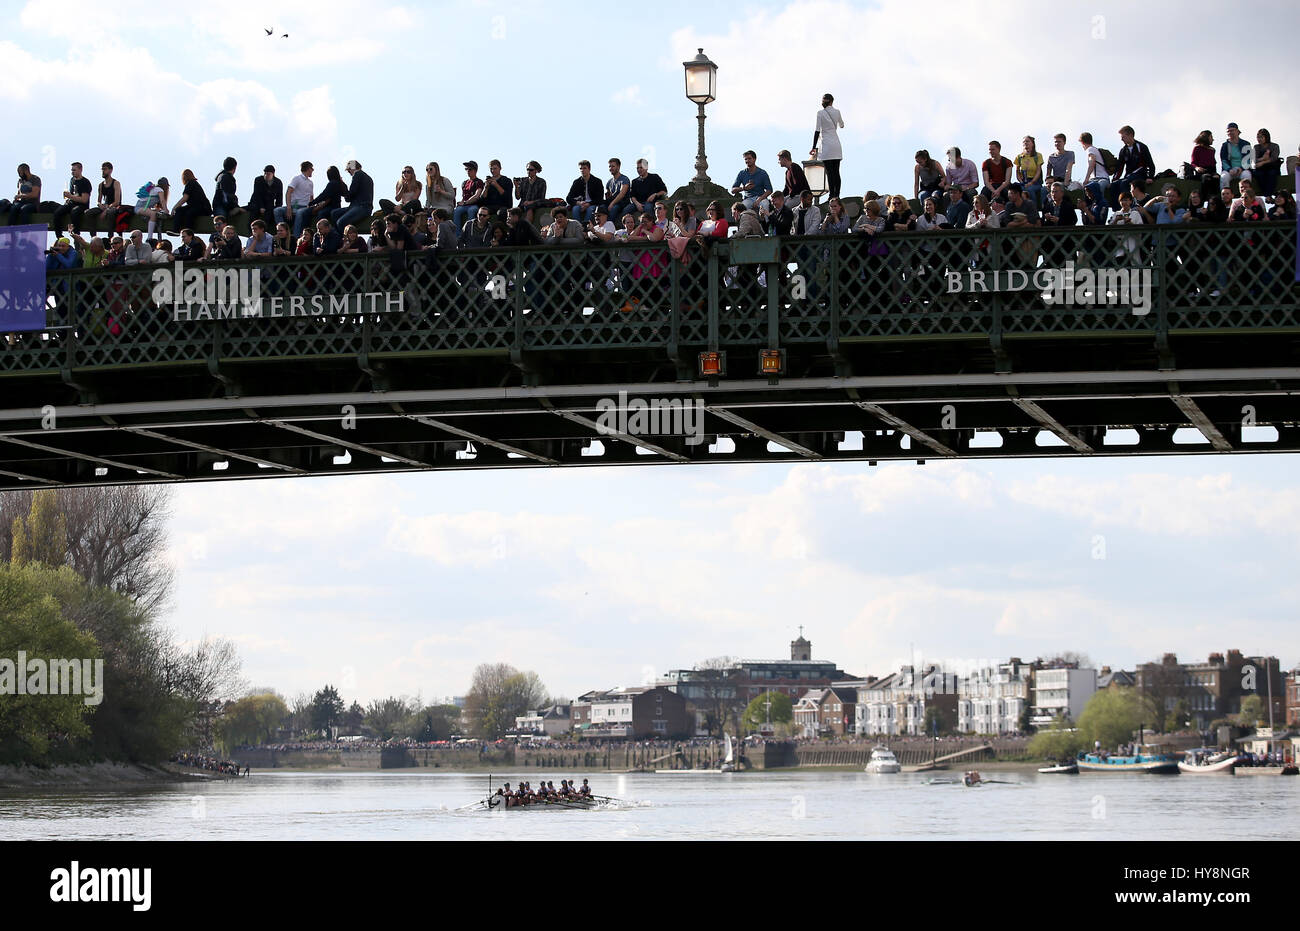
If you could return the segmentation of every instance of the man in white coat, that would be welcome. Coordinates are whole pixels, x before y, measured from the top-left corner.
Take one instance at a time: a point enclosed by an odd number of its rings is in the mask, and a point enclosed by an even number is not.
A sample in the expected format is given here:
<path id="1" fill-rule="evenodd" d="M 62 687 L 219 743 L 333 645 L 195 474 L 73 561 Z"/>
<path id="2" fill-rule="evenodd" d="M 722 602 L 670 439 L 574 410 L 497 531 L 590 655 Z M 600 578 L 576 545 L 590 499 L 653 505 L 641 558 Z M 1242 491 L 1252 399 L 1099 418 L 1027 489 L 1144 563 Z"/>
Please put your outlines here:
<path id="1" fill-rule="evenodd" d="M 825 167 L 830 197 L 835 198 L 840 196 L 840 163 L 842 159 L 842 149 L 837 133 L 837 128 L 843 128 L 844 124 L 840 111 L 833 106 L 834 97 L 828 93 L 822 97 L 822 110 L 818 111 L 812 149 L 809 151 L 812 158 L 820 158 Z"/>

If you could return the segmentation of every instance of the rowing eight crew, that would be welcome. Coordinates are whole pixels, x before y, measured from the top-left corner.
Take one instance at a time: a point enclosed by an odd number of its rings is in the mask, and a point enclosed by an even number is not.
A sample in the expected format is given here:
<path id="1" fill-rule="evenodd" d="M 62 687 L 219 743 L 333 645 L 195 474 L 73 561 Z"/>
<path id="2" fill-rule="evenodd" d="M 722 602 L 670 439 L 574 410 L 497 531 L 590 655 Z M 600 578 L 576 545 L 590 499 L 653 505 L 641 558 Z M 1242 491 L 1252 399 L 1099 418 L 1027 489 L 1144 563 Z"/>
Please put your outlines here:
<path id="1" fill-rule="evenodd" d="M 504 788 L 498 788 L 496 795 L 507 799 L 506 803 L 507 807 L 516 807 L 537 802 L 544 802 L 554 799 L 585 799 L 593 797 L 588 780 L 584 778 L 580 787 L 570 780 L 561 779 L 561 787 L 557 790 L 552 781 L 541 781 L 536 789 L 531 788 L 531 782 L 519 782 L 517 790 L 512 790 L 510 784 L 506 783 Z"/>

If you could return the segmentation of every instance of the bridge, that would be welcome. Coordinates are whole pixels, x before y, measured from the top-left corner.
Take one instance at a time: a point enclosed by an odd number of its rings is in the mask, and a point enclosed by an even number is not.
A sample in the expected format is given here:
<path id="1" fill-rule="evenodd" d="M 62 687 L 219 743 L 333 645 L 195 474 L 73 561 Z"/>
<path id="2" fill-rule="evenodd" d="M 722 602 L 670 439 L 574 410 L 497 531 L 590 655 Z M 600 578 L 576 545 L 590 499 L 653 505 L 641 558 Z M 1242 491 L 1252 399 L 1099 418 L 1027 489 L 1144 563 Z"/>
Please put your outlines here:
<path id="1" fill-rule="evenodd" d="M 257 269 L 261 299 L 254 316 L 191 294 L 177 307 L 155 289 L 154 267 L 72 270 L 48 275 L 47 329 L 0 338 L 0 488 L 464 469 L 604 465 L 1279 452 L 1300 449 L 1300 336 L 1294 223 L 884 234 L 873 245 L 857 236 L 733 240 L 675 258 L 665 244 L 291 258 L 201 267 L 234 283 L 233 271 Z M 658 425 L 600 418 L 621 390 L 630 401 L 658 401 L 665 416 Z M 703 419 L 694 437 L 669 422 L 670 404 Z"/>

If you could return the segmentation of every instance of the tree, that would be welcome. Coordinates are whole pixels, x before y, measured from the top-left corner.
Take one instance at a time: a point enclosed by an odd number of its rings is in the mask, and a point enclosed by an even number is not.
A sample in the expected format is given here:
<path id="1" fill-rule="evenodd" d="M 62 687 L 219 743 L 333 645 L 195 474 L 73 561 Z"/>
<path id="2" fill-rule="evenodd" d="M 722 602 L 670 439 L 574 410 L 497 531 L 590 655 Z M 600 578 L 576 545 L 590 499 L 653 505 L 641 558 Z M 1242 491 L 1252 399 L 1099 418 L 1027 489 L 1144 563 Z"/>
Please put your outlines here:
<path id="1" fill-rule="evenodd" d="M 53 576 L 61 586 L 78 586 L 82 583 L 67 569 L 49 570 L 33 563 L 16 567 L 0 565 L 0 681 L 0 762 L 45 764 L 53 761 L 50 752 L 64 750 L 63 744 L 90 736 L 89 720 L 98 708 L 86 703 L 90 687 L 104 685 L 102 677 L 91 683 L 80 678 L 81 694 L 50 691 L 54 684 L 52 677 L 56 659 L 77 662 L 79 674 L 86 671 L 81 659 L 93 660 L 102 658 L 94 638 L 77 627 L 66 615 L 58 601 L 48 595 Z M 18 694 L 18 681 L 21 677 L 25 693 L 37 673 L 29 664 L 38 659 L 43 665 L 40 687 L 45 694 Z M 58 671 L 61 687 L 69 667 L 60 665 Z M 27 655 L 22 669 L 17 664 L 19 650 Z"/>
<path id="2" fill-rule="evenodd" d="M 1242 698 L 1240 705 L 1240 711 L 1237 717 L 1241 725 L 1248 727 L 1253 727 L 1266 718 L 1266 705 L 1264 699 L 1259 694 L 1249 694 Z"/>
<path id="3" fill-rule="evenodd" d="M 952 723 L 941 708 L 929 703 L 926 707 L 923 719 L 923 727 L 925 735 L 945 735 L 950 732 Z"/>
<path id="4" fill-rule="evenodd" d="M 361 732 L 365 724 L 365 709 L 355 700 L 342 715 L 339 722 L 340 732 L 355 735 Z"/>
<path id="5" fill-rule="evenodd" d="M 508 663 L 481 664 L 475 669 L 470 688 L 466 695 L 464 714 L 470 732 L 485 739 L 496 739 L 514 728 L 515 718 L 530 710 L 545 707 L 551 703 L 542 681 L 535 672 L 521 672 Z"/>
<path id="6" fill-rule="evenodd" d="M 1087 744 L 1077 730 L 1072 729 L 1068 717 L 1063 714 L 1057 716 L 1049 727 L 1039 730 L 1029 742 L 1027 748 L 1030 754 L 1036 757 L 1059 760 L 1074 759 L 1080 750 Z"/>
<path id="7" fill-rule="evenodd" d="M 344 710 L 344 703 L 337 691 L 332 685 L 327 685 L 316 693 L 312 700 L 310 716 L 310 726 L 326 737 L 330 737 L 330 729 L 337 724 Z"/>
<path id="8" fill-rule="evenodd" d="M 743 713 L 743 700 L 740 695 L 739 673 L 736 658 L 728 656 L 720 656 L 704 660 L 694 667 L 690 688 L 693 694 L 692 702 L 698 712 L 702 713 L 704 728 L 710 735 L 721 737 L 729 728 L 737 730 Z"/>
<path id="9" fill-rule="evenodd" d="M 224 746 L 228 749 L 243 745 L 257 745 L 269 742 L 290 716 L 289 708 L 281 697 L 272 691 L 247 695 L 233 702 L 226 707 L 218 733 Z"/>
<path id="10" fill-rule="evenodd" d="M 417 705 L 403 697 L 388 697 L 390 698 L 373 700 L 366 708 L 365 722 L 379 739 L 388 740 L 395 736 L 398 730 L 419 709 Z"/>
<path id="11" fill-rule="evenodd" d="M 774 725 L 791 723 L 793 716 L 792 710 L 793 702 L 789 695 L 782 692 L 766 692 L 751 701 L 745 710 L 743 718 L 746 731 L 758 731 L 765 724 L 769 722 Z M 770 714 L 768 702 L 770 698 Z"/>
<path id="12" fill-rule="evenodd" d="M 1080 716 L 1078 724 L 1078 732 L 1086 747 L 1093 747 L 1098 741 L 1103 749 L 1110 749 L 1131 740 L 1142 724 L 1150 725 L 1153 720 L 1150 706 L 1135 689 L 1126 687 L 1097 691 L 1089 700 Z"/>
<path id="13" fill-rule="evenodd" d="M 53 495 L 54 511 L 63 517 L 66 555 L 62 562 L 68 564 L 92 586 L 105 587 L 131 598 L 153 614 L 163 609 L 170 595 L 173 573 L 166 559 L 167 527 L 171 497 L 170 488 L 160 485 L 136 485 L 8 492 L 0 493 L 0 561 L 13 561 L 16 541 L 15 519 L 31 514 L 38 498 Z M 30 543 L 31 527 L 24 526 L 24 533 Z"/>
<path id="14" fill-rule="evenodd" d="M 1189 727 L 1191 723 L 1191 714 L 1190 703 L 1186 697 L 1180 697 L 1174 702 L 1174 706 L 1164 718 L 1164 732 L 1169 733 L 1183 730 Z"/>
<path id="15" fill-rule="evenodd" d="M 1077 668 L 1084 669 L 1093 667 L 1093 663 L 1088 654 L 1080 651 L 1064 650 L 1045 660 L 1039 660 L 1040 668 Z"/>
<path id="16" fill-rule="evenodd" d="M 459 732 L 460 724 L 460 709 L 453 705 L 427 705 L 414 713 L 406 720 L 400 730 L 401 735 L 421 742 L 442 741 Z"/>
<path id="17" fill-rule="evenodd" d="M 59 508 L 55 492 L 46 488 L 33 493 L 28 518 L 14 517 L 12 524 L 12 546 L 10 560 L 15 566 L 31 563 L 49 568 L 56 568 L 65 564 L 67 557 L 67 534 L 66 519 Z"/>

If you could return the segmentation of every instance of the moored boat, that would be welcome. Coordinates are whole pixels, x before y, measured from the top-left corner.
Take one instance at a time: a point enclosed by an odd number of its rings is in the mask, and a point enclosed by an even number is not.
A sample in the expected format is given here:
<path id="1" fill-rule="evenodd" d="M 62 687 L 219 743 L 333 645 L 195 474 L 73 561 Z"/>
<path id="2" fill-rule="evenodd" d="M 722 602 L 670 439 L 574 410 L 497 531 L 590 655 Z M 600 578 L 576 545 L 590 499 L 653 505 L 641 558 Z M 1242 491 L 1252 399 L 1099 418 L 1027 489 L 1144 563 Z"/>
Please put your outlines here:
<path id="1" fill-rule="evenodd" d="M 1079 770 L 1077 762 L 1071 760 L 1051 763 L 1042 767 L 1038 768 L 1037 772 L 1043 774 L 1077 774 Z"/>
<path id="2" fill-rule="evenodd" d="M 1178 762 L 1178 772 L 1188 774 L 1232 774 L 1237 763 L 1238 757 L 1235 751 L 1219 751 L 1215 748 L 1198 748 L 1185 752 L 1184 759 Z"/>
<path id="3" fill-rule="evenodd" d="M 901 765 L 893 753 L 886 747 L 882 745 L 874 748 L 864 772 L 876 774 L 891 774 L 901 772 Z"/>
<path id="4" fill-rule="evenodd" d="M 1175 774 L 1179 772 L 1178 761 L 1173 754 L 1158 752 L 1143 752 L 1147 747 L 1139 747 L 1135 753 L 1127 754 L 1090 753 L 1080 755 L 1077 761 L 1077 765 L 1080 772 Z"/>

